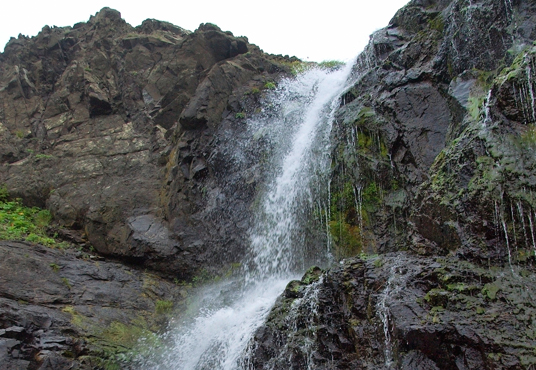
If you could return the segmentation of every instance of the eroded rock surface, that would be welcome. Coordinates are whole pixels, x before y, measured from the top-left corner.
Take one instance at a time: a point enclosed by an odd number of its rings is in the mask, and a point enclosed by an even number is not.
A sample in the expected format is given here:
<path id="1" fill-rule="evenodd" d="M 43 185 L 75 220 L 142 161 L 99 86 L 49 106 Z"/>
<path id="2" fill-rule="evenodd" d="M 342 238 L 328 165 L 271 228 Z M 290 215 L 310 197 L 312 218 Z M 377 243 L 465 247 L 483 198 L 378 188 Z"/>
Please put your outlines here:
<path id="1" fill-rule="evenodd" d="M 276 304 L 265 325 L 257 331 L 251 349 L 253 368 L 288 369 L 434 369 L 528 369 L 536 359 L 533 350 L 536 343 L 533 332 L 534 306 L 534 271 L 494 267 L 484 268 L 454 257 L 425 258 L 399 252 L 365 259 L 352 258 L 326 272 L 318 281 L 296 284 L 291 283 Z"/>
<path id="2" fill-rule="evenodd" d="M 0 361 L 2 369 L 91 369 L 113 363 L 115 357 L 132 349 L 140 338 L 156 339 L 155 332 L 165 329 L 169 314 L 180 307 L 187 295 L 186 291 L 154 275 L 78 251 L 67 250 L 63 251 L 26 243 L 0 241 Z"/>
<path id="3" fill-rule="evenodd" d="M 220 271 L 227 264 L 238 260 L 243 249 L 244 228 L 235 226 L 247 218 L 252 196 L 223 190 L 226 181 L 218 178 L 218 167 L 227 166 L 226 175 L 244 170 L 215 160 L 221 135 L 232 135 L 243 126 L 235 115 L 250 113 L 255 104 L 247 104 L 248 94 L 254 88 L 258 93 L 253 99 L 260 99 L 265 84 L 289 73 L 291 59 L 266 55 L 244 37 L 236 37 L 210 24 L 202 24 L 194 33 L 158 20 L 147 20 L 135 28 L 126 23 L 117 11 L 105 8 L 84 23 L 62 28 L 46 26 L 36 37 L 11 39 L 0 58 L 0 162 L 0 183 L 5 184 L 13 197 L 21 197 L 26 204 L 47 207 L 61 225 L 83 231 L 95 249 L 102 254 L 126 259 L 181 279 L 190 279 L 202 270 Z M 228 209 L 230 218 L 214 216 L 209 194 L 227 195 L 226 203 L 220 207 Z M 138 226 L 151 218 L 150 232 L 141 231 Z M 222 120 L 226 120 L 225 129 L 220 129 Z"/>

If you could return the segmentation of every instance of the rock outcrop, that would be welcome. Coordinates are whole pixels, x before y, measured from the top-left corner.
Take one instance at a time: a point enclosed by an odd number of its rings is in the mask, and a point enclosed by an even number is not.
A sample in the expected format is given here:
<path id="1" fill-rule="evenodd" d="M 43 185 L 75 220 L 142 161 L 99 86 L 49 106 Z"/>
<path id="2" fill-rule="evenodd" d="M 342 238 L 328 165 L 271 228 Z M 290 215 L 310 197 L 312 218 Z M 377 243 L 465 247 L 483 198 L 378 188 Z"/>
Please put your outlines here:
<path id="1" fill-rule="evenodd" d="M 535 343 L 533 317 L 534 271 L 525 270 L 513 275 L 509 268 L 488 269 L 454 257 L 423 257 L 399 252 L 365 259 L 352 258 L 324 274 L 320 280 L 300 284 L 297 292 L 292 282 L 276 304 L 264 327 L 258 330 L 251 351 L 253 368 L 294 369 L 316 368 L 321 369 L 522 369 L 529 368 L 536 360 L 533 350 Z"/>
<path id="2" fill-rule="evenodd" d="M 335 243 L 334 254 L 340 259 L 361 254 L 326 272 L 320 281 L 309 285 L 290 283 L 288 291 L 298 286 L 300 294 L 284 294 L 275 306 L 266 325 L 258 330 L 250 348 L 254 368 L 266 368 L 439 369 L 531 369 L 536 363 L 534 356 L 534 317 L 535 209 L 535 108 L 536 4 L 522 1 L 479 0 L 426 1 L 414 0 L 398 12 L 386 28 L 375 32 L 353 71 L 357 83 L 344 95 L 334 124 L 330 227 Z"/>
<path id="3" fill-rule="evenodd" d="M 289 73 L 292 59 L 266 55 L 244 37 L 236 37 L 210 24 L 202 24 L 194 33 L 165 22 L 150 20 L 135 28 L 127 24 L 116 10 L 105 8 L 87 22 L 70 27 L 45 27 L 36 37 L 11 39 L 0 58 L 0 138 L 0 184 L 5 184 L 13 197 L 21 197 L 26 204 L 47 207 L 63 227 L 80 230 L 99 253 L 133 262 L 180 279 L 190 279 L 208 268 L 214 274 L 237 260 L 243 248 L 244 221 L 247 217 L 251 193 L 221 189 L 222 181 L 218 176 L 221 147 L 217 138 L 242 129 L 237 113 L 245 114 L 247 95 L 252 89 L 260 93 L 252 99 L 259 99 L 266 83 Z M 224 218 L 214 215 L 214 203 L 225 197 L 218 209 L 225 209 L 231 216 Z M 225 176 L 242 170 L 228 167 Z M 255 186 L 238 181 L 234 186 Z"/>
<path id="4" fill-rule="evenodd" d="M 187 290 L 154 275 L 78 251 L 64 251 L 25 243 L 0 241 L 0 364 L 1 369 L 92 369 L 111 366 L 123 356 L 132 356 L 132 347 L 142 354 L 144 349 L 136 347 L 138 339 L 143 338 L 149 343 L 159 340 L 154 333 L 165 328 L 170 312 L 180 309 L 187 295 Z"/>

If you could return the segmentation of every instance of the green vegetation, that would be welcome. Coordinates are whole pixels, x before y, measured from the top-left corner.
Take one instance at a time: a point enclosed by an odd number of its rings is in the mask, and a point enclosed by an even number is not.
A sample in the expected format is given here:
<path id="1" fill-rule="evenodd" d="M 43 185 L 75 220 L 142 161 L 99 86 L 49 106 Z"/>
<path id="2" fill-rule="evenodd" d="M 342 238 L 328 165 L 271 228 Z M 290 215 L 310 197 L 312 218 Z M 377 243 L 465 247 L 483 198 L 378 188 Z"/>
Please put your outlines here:
<path id="1" fill-rule="evenodd" d="M 163 348 L 163 344 L 160 339 L 154 332 L 158 329 L 151 326 L 144 317 L 140 316 L 132 320 L 127 324 L 117 321 L 113 321 L 104 328 L 94 324 L 90 318 L 77 311 L 74 306 L 65 306 L 62 311 L 71 315 L 71 323 L 84 331 L 88 331 L 88 336 L 84 338 L 92 347 L 90 354 L 81 357 L 79 358 L 90 362 L 97 368 L 101 368 L 107 370 L 112 370 L 125 368 L 124 364 L 131 362 L 140 355 L 143 356 L 151 352 Z"/>
<path id="2" fill-rule="evenodd" d="M 536 125 L 532 124 L 528 124 L 530 125 L 527 125 L 526 130 L 520 135 L 520 139 L 521 143 L 522 144 L 527 147 L 532 147 L 536 145 Z"/>
<path id="3" fill-rule="evenodd" d="M 469 114 L 474 121 L 478 121 L 481 117 L 481 115 L 485 100 L 486 100 L 486 96 L 481 95 L 483 96 L 470 96 L 468 99 L 468 107 L 467 107 Z"/>
<path id="4" fill-rule="evenodd" d="M 246 116 L 245 112 L 239 112 L 235 114 L 235 118 L 240 119 L 244 119 Z"/>
<path id="5" fill-rule="evenodd" d="M 497 284 L 493 283 L 487 283 L 482 290 L 482 294 L 491 300 L 495 300 L 498 292 L 500 289 L 500 288 Z"/>
<path id="6" fill-rule="evenodd" d="M 52 238 L 48 237 L 45 230 L 51 220 L 52 216 L 48 210 L 43 210 L 36 207 L 26 207 L 21 204 L 19 200 L 11 201 L 0 200 L 0 240 L 24 240 L 49 246 L 56 246 L 57 242 Z"/>
<path id="7" fill-rule="evenodd" d="M 61 278 L 63 284 L 69 288 L 70 290 L 72 287 L 72 286 L 68 279 L 64 277 Z"/>
<path id="8" fill-rule="evenodd" d="M 50 159 L 54 158 L 54 156 L 45 154 L 35 154 L 35 158 L 38 159 Z"/>
<path id="9" fill-rule="evenodd" d="M 166 314 L 171 312 L 173 308 L 173 302 L 166 300 L 157 300 L 155 306 L 155 312 L 158 314 Z"/>
<path id="10" fill-rule="evenodd" d="M 265 83 L 264 88 L 267 89 L 272 90 L 276 89 L 276 84 L 273 82 L 272 82 L 269 81 Z"/>
<path id="11" fill-rule="evenodd" d="M 330 233 L 335 244 L 334 250 L 334 254 L 337 259 L 345 258 L 357 255 L 363 249 L 361 231 L 358 225 L 348 223 L 343 217 L 342 213 L 338 213 L 339 218 L 329 222 Z"/>
<path id="12" fill-rule="evenodd" d="M 106 370 L 118 370 L 124 368 L 124 364 L 131 362 L 140 355 L 145 356 L 163 346 L 159 337 L 149 329 L 145 319 L 141 318 L 132 321 L 129 325 L 117 321 L 113 321 L 106 329 L 98 333 L 95 338 L 90 339 L 96 346 L 101 348 L 101 358 L 94 358 L 99 365 Z"/>
<path id="13" fill-rule="evenodd" d="M 437 31 L 441 33 L 444 31 L 444 20 L 441 14 L 439 14 L 439 15 L 432 19 L 428 21 L 428 22 L 430 29 Z"/>
<path id="14" fill-rule="evenodd" d="M 345 65 L 345 63 L 341 61 L 337 60 L 328 60 L 318 63 L 318 67 L 322 69 L 337 69 Z"/>
<path id="15" fill-rule="evenodd" d="M 316 63 L 308 62 L 304 62 L 300 60 L 295 60 L 291 62 L 287 60 L 279 60 L 278 62 L 288 67 L 289 68 L 291 73 L 295 76 L 308 70 Z"/>
<path id="16" fill-rule="evenodd" d="M 0 186 L 0 240 L 23 240 L 52 247 L 61 248 L 68 246 L 68 244 L 57 241 L 47 235 L 46 229 L 52 219 L 52 215 L 48 210 L 44 210 L 37 207 L 27 207 L 22 205 L 20 199 L 12 201 L 8 201 L 8 192 L 6 186 Z"/>

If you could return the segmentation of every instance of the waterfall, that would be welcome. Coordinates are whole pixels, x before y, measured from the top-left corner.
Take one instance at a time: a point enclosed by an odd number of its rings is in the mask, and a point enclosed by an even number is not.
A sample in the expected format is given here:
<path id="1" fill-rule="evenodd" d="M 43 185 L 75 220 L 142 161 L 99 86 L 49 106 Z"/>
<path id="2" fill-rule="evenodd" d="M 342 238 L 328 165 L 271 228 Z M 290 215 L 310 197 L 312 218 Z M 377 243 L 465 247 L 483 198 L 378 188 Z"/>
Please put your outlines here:
<path id="1" fill-rule="evenodd" d="M 332 119 L 341 94 L 344 90 L 352 65 L 334 71 L 312 69 L 295 78 L 282 81 L 277 89 L 266 99 L 264 112 L 247 121 L 252 138 L 265 137 L 272 145 L 271 156 L 268 160 L 269 174 L 265 189 L 256 203 L 254 226 L 250 229 L 250 249 L 242 264 L 241 277 L 208 286 L 193 297 L 189 309 L 166 335 L 162 341 L 172 343 L 171 348 L 163 349 L 164 353 L 142 361 L 140 369 L 169 370 L 220 370 L 243 369 L 247 344 L 255 331 L 264 321 L 276 299 L 283 291 L 287 283 L 303 274 L 309 263 L 310 250 L 304 251 L 302 226 L 307 221 L 300 218 L 305 203 L 313 207 L 315 203 L 316 187 L 314 177 L 326 171 L 329 165 L 328 145 Z M 327 262 L 329 252 L 326 246 L 320 250 L 314 251 L 314 260 Z"/>

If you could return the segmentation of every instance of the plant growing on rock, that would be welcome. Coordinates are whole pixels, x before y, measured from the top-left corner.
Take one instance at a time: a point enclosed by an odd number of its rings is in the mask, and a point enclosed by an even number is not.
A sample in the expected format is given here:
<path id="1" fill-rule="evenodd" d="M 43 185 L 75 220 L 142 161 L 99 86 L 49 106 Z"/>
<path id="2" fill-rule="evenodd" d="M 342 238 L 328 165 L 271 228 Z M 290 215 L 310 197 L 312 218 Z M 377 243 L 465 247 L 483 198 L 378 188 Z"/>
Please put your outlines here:
<path id="1" fill-rule="evenodd" d="M 26 207 L 21 204 L 20 200 L 8 201 L 8 193 L 6 187 L 0 187 L 0 240 L 25 240 L 31 242 L 53 247 L 61 246 L 54 238 L 49 237 L 46 232 L 46 228 L 50 223 L 52 219 L 52 215 L 48 210 L 44 210 L 37 207 Z"/>

